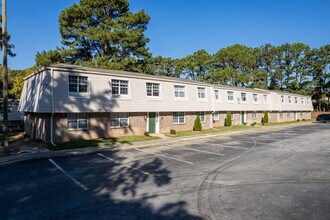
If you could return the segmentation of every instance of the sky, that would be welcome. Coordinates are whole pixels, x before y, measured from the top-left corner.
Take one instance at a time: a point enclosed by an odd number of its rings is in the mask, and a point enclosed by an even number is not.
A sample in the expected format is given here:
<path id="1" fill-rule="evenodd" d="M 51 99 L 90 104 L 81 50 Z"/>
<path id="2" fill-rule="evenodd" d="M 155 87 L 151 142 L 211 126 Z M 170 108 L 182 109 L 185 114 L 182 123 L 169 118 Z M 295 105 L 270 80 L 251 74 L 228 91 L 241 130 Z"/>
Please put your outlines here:
<path id="1" fill-rule="evenodd" d="M 153 56 L 160 56 L 175 58 L 182 58 L 200 49 L 204 49 L 211 54 L 215 53 L 220 49 L 235 44 L 241 44 L 251 47 L 255 47 L 270 43 L 277 46 L 286 43 L 302 42 L 316 48 L 330 43 L 330 0 L 130 0 L 130 8 L 134 13 L 142 9 L 151 17 L 146 35 L 150 40 L 148 47 Z M 59 31 L 58 17 L 61 11 L 75 3 L 79 3 L 79 0 L 9 0 L 7 4 L 7 24 L 8 32 L 11 36 L 11 43 L 15 44 L 16 57 L 10 58 L 8 62 L 11 69 L 23 69 L 31 67 L 35 64 L 35 56 L 37 52 L 51 50 L 61 46 L 61 37 Z"/>

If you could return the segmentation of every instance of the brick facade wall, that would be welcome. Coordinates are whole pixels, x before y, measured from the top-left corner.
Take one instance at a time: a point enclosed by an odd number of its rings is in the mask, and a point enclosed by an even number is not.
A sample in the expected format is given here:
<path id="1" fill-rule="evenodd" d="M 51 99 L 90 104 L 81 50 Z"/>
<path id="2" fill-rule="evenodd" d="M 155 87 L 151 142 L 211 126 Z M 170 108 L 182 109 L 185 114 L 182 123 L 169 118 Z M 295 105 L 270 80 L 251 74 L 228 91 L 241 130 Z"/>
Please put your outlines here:
<path id="1" fill-rule="evenodd" d="M 173 112 L 161 112 L 160 114 L 159 112 L 160 132 L 163 133 L 169 133 L 171 129 L 174 129 L 178 131 L 191 130 L 193 130 L 194 120 L 195 122 L 196 116 L 196 112 L 185 112 L 185 122 L 181 124 L 173 124 Z M 211 112 L 205 112 L 205 122 L 202 122 L 202 127 L 208 129 L 206 128 L 210 128 L 210 120 L 212 119 Z"/>

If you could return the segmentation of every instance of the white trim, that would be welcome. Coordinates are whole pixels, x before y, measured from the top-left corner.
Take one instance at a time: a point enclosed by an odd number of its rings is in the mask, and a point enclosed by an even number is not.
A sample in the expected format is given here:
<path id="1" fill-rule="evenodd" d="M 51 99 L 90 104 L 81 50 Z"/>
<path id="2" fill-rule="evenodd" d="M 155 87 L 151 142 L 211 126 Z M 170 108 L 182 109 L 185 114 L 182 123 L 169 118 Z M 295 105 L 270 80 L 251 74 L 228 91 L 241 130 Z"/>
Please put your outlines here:
<path id="1" fill-rule="evenodd" d="M 116 99 L 126 99 L 130 100 L 131 98 L 131 81 L 129 79 L 121 77 L 116 77 L 114 78 L 110 77 L 110 97 Z M 128 83 L 128 93 L 127 95 L 123 95 L 119 94 L 118 95 L 114 94 L 112 94 L 112 80 L 127 81 Z"/>
<path id="2" fill-rule="evenodd" d="M 204 111 L 197 111 L 196 114 L 196 119 L 198 115 L 198 113 L 204 113 L 204 119 L 202 122 L 202 117 L 200 116 L 201 123 L 205 123 L 206 121 L 206 112 Z"/>
<path id="3" fill-rule="evenodd" d="M 68 95 L 69 99 L 76 98 L 90 98 L 91 80 L 89 75 L 72 72 L 68 72 L 70 73 L 67 76 L 67 83 L 68 81 L 67 87 Z M 87 83 L 88 81 L 87 87 L 87 91 L 86 93 L 80 92 L 70 92 L 69 85 L 70 87 L 69 77 L 72 76 L 76 76 L 87 77 Z M 77 84 L 77 87 L 79 87 L 79 84 Z"/>
<path id="4" fill-rule="evenodd" d="M 172 124 L 176 125 L 185 124 L 186 122 L 186 116 L 185 112 L 181 111 L 177 111 L 179 112 L 172 112 Z M 179 122 L 175 123 L 174 120 L 174 113 L 183 113 L 183 116 L 184 122 Z"/>
<path id="5" fill-rule="evenodd" d="M 129 127 L 130 123 L 130 113 L 128 112 L 112 112 L 108 113 L 110 114 L 110 121 L 109 119 L 110 128 L 116 129 L 117 128 L 125 128 Z M 115 114 L 113 113 L 122 114 L 127 113 L 127 126 L 120 126 L 120 122 L 119 121 L 119 126 L 112 126 L 111 123 L 111 114 Z"/>
<path id="6" fill-rule="evenodd" d="M 162 101 L 162 88 L 161 83 L 157 82 L 147 81 L 145 83 L 145 93 L 147 101 Z M 159 85 L 159 96 L 148 96 L 147 93 L 147 83 L 155 84 Z"/>
<path id="7" fill-rule="evenodd" d="M 172 87 L 173 89 L 173 93 L 174 101 L 188 101 L 187 85 L 174 83 Z M 176 97 L 175 94 L 175 86 L 179 86 L 184 87 L 184 91 L 185 95 L 184 97 Z"/>

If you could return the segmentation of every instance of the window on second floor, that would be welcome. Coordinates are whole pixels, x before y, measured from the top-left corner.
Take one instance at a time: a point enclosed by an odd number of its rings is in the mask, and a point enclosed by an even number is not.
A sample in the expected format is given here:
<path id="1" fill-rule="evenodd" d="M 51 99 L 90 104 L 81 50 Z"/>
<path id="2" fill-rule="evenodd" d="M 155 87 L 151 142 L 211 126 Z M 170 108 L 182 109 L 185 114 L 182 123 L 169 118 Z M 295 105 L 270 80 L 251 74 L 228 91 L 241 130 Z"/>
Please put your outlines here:
<path id="1" fill-rule="evenodd" d="M 298 102 L 298 98 L 296 96 L 295 98 L 295 104 L 299 103 Z"/>
<path id="2" fill-rule="evenodd" d="M 264 99 L 264 103 L 267 103 L 268 99 L 268 95 L 263 95 Z"/>
<path id="3" fill-rule="evenodd" d="M 253 100 L 254 102 L 258 102 L 258 94 L 253 94 Z"/>
<path id="4" fill-rule="evenodd" d="M 185 98 L 185 86 L 178 85 L 174 85 L 174 92 L 175 98 Z"/>
<path id="5" fill-rule="evenodd" d="M 246 94 L 247 93 L 241 93 L 241 100 L 243 101 L 247 101 Z"/>
<path id="6" fill-rule="evenodd" d="M 288 102 L 290 105 L 291 101 L 291 96 L 288 96 Z"/>
<path id="7" fill-rule="evenodd" d="M 234 101 L 234 92 L 232 91 L 227 91 L 227 97 L 228 101 Z"/>
<path id="8" fill-rule="evenodd" d="M 115 95 L 128 95 L 129 84 L 127 80 L 120 80 L 112 79 L 111 82 L 112 90 L 112 94 Z"/>
<path id="9" fill-rule="evenodd" d="M 301 104 L 304 104 L 304 100 L 305 99 L 301 98 Z"/>
<path id="10" fill-rule="evenodd" d="M 69 75 L 69 92 L 72 93 L 88 93 L 88 77 L 84 76 L 81 76 Z"/>
<path id="11" fill-rule="evenodd" d="M 146 83 L 147 95 L 147 96 L 152 97 L 159 97 L 160 95 L 160 88 L 159 90 L 160 85 L 156 83 Z"/>
<path id="12" fill-rule="evenodd" d="M 281 96 L 281 103 L 284 103 L 284 96 Z"/>
<path id="13" fill-rule="evenodd" d="M 198 98 L 201 99 L 205 99 L 206 98 L 206 94 L 205 90 L 207 90 L 203 87 L 199 87 L 197 88 L 198 90 Z"/>
<path id="14" fill-rule="evenodd" d="M 219 90 L 214 90 L 215 98 L 217 100 L 219 100 L 220 99 Z"/>

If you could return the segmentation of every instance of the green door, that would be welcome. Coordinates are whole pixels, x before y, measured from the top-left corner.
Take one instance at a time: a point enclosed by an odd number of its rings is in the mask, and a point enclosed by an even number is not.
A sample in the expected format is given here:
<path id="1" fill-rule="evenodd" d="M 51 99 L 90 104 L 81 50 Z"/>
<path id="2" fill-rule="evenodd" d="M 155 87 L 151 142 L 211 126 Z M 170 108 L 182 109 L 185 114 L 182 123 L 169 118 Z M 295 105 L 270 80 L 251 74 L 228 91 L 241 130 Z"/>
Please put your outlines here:
<path id="1" fill-rule="evenodd" d="M 149 133 L 155 133 L 156 131 L 156 113 L 154 112 L 150 112 L 149 115 Z"/>

